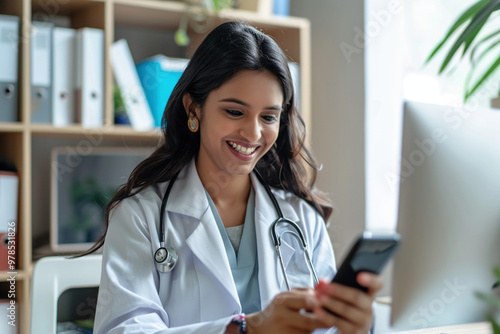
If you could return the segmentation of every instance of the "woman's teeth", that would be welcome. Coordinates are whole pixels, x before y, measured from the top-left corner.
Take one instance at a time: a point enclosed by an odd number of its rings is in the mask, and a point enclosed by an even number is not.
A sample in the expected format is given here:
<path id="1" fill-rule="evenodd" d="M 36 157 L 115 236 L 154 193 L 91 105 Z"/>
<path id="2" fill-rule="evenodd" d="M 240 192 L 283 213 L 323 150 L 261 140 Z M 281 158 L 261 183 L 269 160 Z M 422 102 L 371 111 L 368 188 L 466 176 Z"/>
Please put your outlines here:
<path id="1" fill-rule="evenodd" d="M 236 150 L 238 152 L 245 155 L 249 155 L 253 153 L 256 149 L 258 147 L 244 147 L 240 145 L 230 141 L 228 143 L 230 144 L 232 148 Z"/>

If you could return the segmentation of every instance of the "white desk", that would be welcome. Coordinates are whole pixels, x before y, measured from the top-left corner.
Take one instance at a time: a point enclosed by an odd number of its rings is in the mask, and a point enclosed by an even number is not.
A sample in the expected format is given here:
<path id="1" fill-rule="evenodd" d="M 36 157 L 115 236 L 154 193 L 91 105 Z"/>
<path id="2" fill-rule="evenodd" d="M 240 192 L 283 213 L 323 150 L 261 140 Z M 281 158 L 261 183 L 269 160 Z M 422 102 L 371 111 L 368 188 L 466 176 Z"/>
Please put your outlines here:
<path id="1" fill-rule="evenodd" d="M 490 323 L 486 322 L 449 326 L 403 331 L 397 331 L 390 328 L 390 315 L 391 308 L 390 303 L 390 299 L 384 298 L 377 298 L 377 302 L 375 304 L 375 334 L 384 334 L 388 333 L 395 334 L 494 334 Z"/>
<path id="2" fill-rule="evenodd" d="M 493 334 L 493 332 L 490 324 L 486 322 L 483 323 L 481 323 L 458 325 L 432 328 L 417 330 L 398 332 L 394 332 L 390 334 Z"/>

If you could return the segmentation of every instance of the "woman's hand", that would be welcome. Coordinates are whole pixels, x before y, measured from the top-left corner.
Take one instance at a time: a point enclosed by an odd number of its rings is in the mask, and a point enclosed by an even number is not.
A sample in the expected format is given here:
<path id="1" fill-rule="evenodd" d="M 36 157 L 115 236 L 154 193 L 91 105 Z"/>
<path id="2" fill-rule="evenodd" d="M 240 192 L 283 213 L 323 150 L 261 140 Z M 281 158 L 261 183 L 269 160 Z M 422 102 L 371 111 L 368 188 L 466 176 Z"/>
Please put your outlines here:
<path id="1" fill-rule="evenodd" d="M 377 275 L 366 272 L 362 272 L 357 275 L 357 282 L 368 289 L 366 293 L 355 288 L 345 286 L 335 283 L 320 283 L 315 290 L 319 305 L 314 308 L 314 312 L 318 319 L 326 325 L 323 327 L 335 327 L 343 334 L 366 334 L 370 330 L 373 319 L 372 305 L 375 295 L 382 287 L 382 279 Z"/>
<path id="2" fill-rule="evenodd" d="M 313 310 L 321 306 L 313 289 L 303 289 L 293 289 L 290 291 L 281 293 L 277 295 L 267 308 L 262 311 L 252 314 L 246 315 L 247 329 L 247 334 L 288 333 L 312 333 L 315 329 L 325 327 L 324 323 L 313 313 Z"/>

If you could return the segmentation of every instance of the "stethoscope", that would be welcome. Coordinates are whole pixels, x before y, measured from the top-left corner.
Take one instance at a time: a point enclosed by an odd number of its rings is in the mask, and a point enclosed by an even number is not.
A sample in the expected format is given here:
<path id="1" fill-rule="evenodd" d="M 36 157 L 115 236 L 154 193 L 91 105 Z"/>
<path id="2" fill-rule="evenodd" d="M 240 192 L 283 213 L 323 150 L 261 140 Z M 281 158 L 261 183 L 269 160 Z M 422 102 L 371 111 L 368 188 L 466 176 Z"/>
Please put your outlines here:
<path id="1" fill-rule="evenodd" d="M 302 246 L 306 262 L 313 276 L 315 286 L 319 282 L 314 268 L 305 238 L 300 227 L 290 219 L 284 218 L 280 207 L 276 199 L 269 186 L 264 183 L 260 175 L 256 172 L 257 177 L 264 186 L 268 194 L 279 217 L 271 226 L 271 235 L 281 267 L 288 290 L 292 289 L 291 288 L 286 271 L 281 251 L 282 237 L 288 233 L 297 239 Z M 177 173 L 171 179 L 163 197 L 161 204 L 159 234 L 160 246 L 153 255 L 157 270 L 162 273 L 171 271 L 175 266 L 178 260 L 178 254 L 172 247 L 165 247 L 165 231 L 164 214 L 169 195 L 177 177 Z M 287 224 L 293 229 L 287 229 L 280 233 L 277 227 Z"/>

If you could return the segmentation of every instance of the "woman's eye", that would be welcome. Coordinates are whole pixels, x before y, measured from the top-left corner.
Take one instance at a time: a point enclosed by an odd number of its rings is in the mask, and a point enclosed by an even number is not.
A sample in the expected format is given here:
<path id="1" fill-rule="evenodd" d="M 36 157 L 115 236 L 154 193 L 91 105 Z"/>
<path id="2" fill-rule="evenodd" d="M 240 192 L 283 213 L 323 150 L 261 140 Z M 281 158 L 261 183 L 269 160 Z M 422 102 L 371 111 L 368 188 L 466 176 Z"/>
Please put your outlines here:
<path id="1" fill-rule="evenodd" d="M 268 122 L 275 122 L 279 119 L 275 116 L 273 115 L 269 115 L 267 116 L 263 116 L 263 119 Z"/>
<path id="2" fill-rule="evenodd" d="M 243 114 L 240 111 L 236 110 L 225 109 L 225 110 L 229 115 L 234 116 L 240 116 Z"/>

